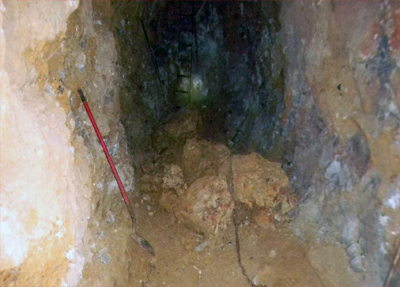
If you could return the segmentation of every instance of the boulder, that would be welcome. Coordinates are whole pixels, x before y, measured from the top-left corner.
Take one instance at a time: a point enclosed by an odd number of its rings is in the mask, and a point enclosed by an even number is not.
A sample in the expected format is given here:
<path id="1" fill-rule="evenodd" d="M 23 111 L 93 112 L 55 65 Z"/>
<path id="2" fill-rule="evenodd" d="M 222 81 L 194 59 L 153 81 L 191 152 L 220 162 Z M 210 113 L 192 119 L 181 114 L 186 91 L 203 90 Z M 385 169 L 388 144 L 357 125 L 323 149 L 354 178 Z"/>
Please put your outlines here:
<path id="1" fill-rule="evenodd" d="M 214 235 L 218 233 L 218 231 L 225 229 L 227 225 L 230 221 L 234 206 L 234 203 L 228 191 L 227 183 L 225 178 L 216 176 L 204 176 L 191 184 L 188 189 L 175 213 L 178 218 L 187 226 L 192 230 L 198 233 L 208 235 Z"/>
<path id="2" fill-rule="evenodd" d="M 168 137 L 184 139 L 188 138 L 193 137 L 199 134 L 202 128 L 202 120 L 200 115 L 198 111 L 192 110 L 183 109 L 172 119 L 166 124 L 165 129 L 165 133 Z"/>
<path id="3" fill-rule="evenodd" d="M 279 204 L 285 202 L 285 212 L 287 212 L 291 209 L 287 202 L 288 200 L 286 195 L 289 185 L 289 181 L 287 176 L 281 167 L 280 163 L 271 162 L 256 153 L 252 153 L 248 155 L 237 155 L 233 157 L 232 162 L 233 175 L 234 193 L 235 199 L 245 204 L 250 208 L 254 207 L 269 208 L 274 208 Z"/>
<path id="4" fill-rule="evenodd" d="M 199 178 L 208 175 L 226 175 L 229 167 L 228 162 L 230 151 L 225 145 L 219 144 L 215 144 L 204 140 L 188 139 L 183 149 L 183 173 L 186 181 L 190 183 Z"/>

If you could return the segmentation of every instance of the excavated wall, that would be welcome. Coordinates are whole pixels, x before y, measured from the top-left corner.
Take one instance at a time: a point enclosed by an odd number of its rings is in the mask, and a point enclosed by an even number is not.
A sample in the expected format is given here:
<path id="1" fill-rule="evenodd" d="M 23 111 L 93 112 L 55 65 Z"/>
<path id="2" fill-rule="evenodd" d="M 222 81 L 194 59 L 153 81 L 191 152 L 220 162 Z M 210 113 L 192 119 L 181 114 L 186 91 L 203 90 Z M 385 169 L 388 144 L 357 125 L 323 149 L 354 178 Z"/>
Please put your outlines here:
<path id="1" fill-rule="evenodd" d="M 118 57 L 112 31 L 112 10 L 109 2 L 73 1 L 7 1 L 1 3 L 1 196 L 1 286 L 68 286 L 129 285 L 132 275 L 128 270 L 132 257 L 131 222 L 108 164 L 77 93 L 77 87 L 82 88 L 130 197 L 134 191 L 134 167 L 128 150 L 124 129 L 120 121 Z"/>

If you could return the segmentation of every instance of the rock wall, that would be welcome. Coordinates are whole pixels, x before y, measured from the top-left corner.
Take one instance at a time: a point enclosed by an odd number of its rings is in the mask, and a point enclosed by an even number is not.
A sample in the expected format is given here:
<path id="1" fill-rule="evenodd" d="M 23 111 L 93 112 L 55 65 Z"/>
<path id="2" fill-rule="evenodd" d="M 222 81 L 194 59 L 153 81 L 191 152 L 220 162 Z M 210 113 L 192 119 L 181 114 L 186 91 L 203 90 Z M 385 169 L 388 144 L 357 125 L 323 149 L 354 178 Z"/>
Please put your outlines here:
<path id="1" fill-rule="evenodd" d="M 291 176 L 291 183 L 304 199 L 294 226 L 300 238 L 309 232 L 308 225 L 317 225 L 316 241 L 337 240 L 347 252 L 350 267 L 363 275 L 364 284 L 380 285 L 385 278 L 395 253 L 399 236 L 399 188 L 400 178 L 399 161 L 400 157 L 399 142 L 399 43 L 398 2 L 323 2 L 296 2 L 283 4 L 280 19 L 282 24 L 281 37 L 286 62 L 285 73 L 285 111 L 280 115 L 281 140 L 286 148 L 287 170 Z"/>
<path id="2" fill-rule="evenodd" d="M 133 5 L 128 1 L 115 1 L 112 5 L 114 11 L 112 19 L 113 23 L 113 31 L 116 42 L 116 47 L 118 54 L 119 89 L 121 113 L 121 120 L 125 128 L 128 140 L 129 146 L 133 154 L 137 155 L 144 151 L 148 151 L 152 144 L 150 139 L 162 117 L 165 117 L 171 105 L 171 98 L 164 83 L 165 79 L 168 75 L 164 65 L 158 63 L 156 46 L 152 45 L 154 36 L 150 28 L 150 23 L 157 17 L 162 17 L 165 10 L 165 5 L 162 1 L 138 2 Z M 136 157 L 139 164 L 140 159 Z"/>
<path id="3" fill-rule="evenodd" d="M 111 30 L 111 9 L 108 2 L 98 3 L 89 1 L 9 1 L 1 3 L 1 186 L 1 281 L 3 286 L 65 286 L 111 284 L 128 285 L 130 273 L 126 269 L 134 253 L 126 247 L 132 244 L 130 237 L 130 220 L 108 164 L 76 91 L 78 87 L 82 88 L 127 190 L 130 197 L 134 188 L 134 170 L 128 153 L 124 129 L 119 120 L 120 114 L 118 90 L 116 86 L 118 76 L 116 64 L 117 54 Z M 121 231 L 115 236 L 116 229 Z"/>

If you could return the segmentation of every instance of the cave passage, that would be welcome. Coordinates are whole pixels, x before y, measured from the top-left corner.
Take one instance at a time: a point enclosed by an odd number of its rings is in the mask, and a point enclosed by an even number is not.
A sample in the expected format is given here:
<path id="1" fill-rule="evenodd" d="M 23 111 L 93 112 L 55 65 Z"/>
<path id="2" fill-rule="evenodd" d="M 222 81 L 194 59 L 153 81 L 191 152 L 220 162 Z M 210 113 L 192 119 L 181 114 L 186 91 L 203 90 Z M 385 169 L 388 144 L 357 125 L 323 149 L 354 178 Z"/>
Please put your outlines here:
<path id="1" fill-rule="evenodd" d="M 399 286 L 400 177 L 399 1 L 91 1 L 1 1 L 1 84 L 1 249 L 0 282 L 2 286 L 366 286 Z"/>

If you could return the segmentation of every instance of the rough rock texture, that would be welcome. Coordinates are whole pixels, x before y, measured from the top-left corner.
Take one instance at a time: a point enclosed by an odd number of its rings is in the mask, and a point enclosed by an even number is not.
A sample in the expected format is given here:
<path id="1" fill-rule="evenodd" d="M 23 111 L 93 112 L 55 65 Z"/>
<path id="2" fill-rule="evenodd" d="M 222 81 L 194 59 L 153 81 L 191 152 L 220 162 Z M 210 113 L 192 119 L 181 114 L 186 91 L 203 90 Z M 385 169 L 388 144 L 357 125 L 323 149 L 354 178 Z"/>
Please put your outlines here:
<path id="1" fill-rule="evenodd" d="M 224 178 L 215 176 L 206 176 L 197 180 L 190 185 L 186 193 L 183 197 L 176 212 L 177 217 L 183 220 L 183 221 L 188 227 L 197 232 L 208 235 L 214 235 L 225 228 L 230 221 L 234 205 L 232 198 L 228 191 L 227 184 Z"/>
<path id="2" fill-rule="evenodd" d="M 190 183 L 199 178 L 206 175 L 222 175 L 226 176 L 229 167 L 228 160 L 230 153 L 229 149 L 224 144 L 217 144 L 204 140 L 188 139 L 183 148 L 183 157 L 182 161 L 183 173 L 186 181 Z"/>
<path id="3" fill-rule="evenodd" d="M 137 1 L 133 6 L 131 1 L 113 1 L 111 5 L 113 9 L 112 18 L 113 29 L 112 29 L 116 42 L 116 49 L 118 54 L 117 65 L 119 77 L 119 81 L 118 92 L 120 96 L 121 120 L 125 128 L 129 145 L 131 152 L 135 155 L 143 151 L 147 151 L 152 145 L 150 136 L 154 131 L 160 120 L 166 113 L 171 106 L 171 99 L 160 79 L 162 80 L 169 75 L 162 66 L 153 61 L 155 56 L 154 46 L 150 47 L 149 46 L 145 36 L 144 28 L 150 41 L 154 38 L 149 28 L 149 24 L 155 16 L 163 14 L 165 4 L 161 1 Z M 160 65 L 160 69 L 155 68 Z"/>
<path id="4" fill-rule="evenodd" d="M 162 183 L 162 187 L 165 189 L 172 189 L 176 191 L 179 195 L 185 191 L 181 191 L 186 188 L 183 178 L 183 174 L 182 170 L 179 166 L 175 164 L 172 164 L 165 167 L 164 174 Z"/>
<path id="5" fill-rule="evenodd" d="M 399 231 L 400 206 L 395 198 L 399 198 L 400 151 L 399 146 L 399 41 L 398 24 L 399 2 L 328 2 L 318 3 L 283 3 L 281 15 L 283 44 L 288 65 L 286 69 L 285 110 L 281 116 L 282 138 L 287 150 L 292 146 L 292 152 L 287 152 L 286 157 L 292 164 L 287 169 L 291 176 L 291 183 L 307 202 L 300 210 L 298 219 L 293 226 L 301 232 L 310 232 L 306 226 L 312 222 L 317 224 L 317 241 L 337 239 L 345 250 L 355 243 L 364 245 L 362 254 L 365 269 L 350 264 L 354 271 L 362 270 L 364 283 L 381 285 L 388 272 L 389 265 L 393 258 Z M 297 17 L 305 9 L 304 17 Z"/>
<path id="6" fill-rule="evenodd" d="M 261 156 L 255 153 L 243 156 L 239 155 L 233 156 L 232 163 L 233 175 L 234 195 L 237 200 L 249 206 L 250 208 L 254 206 L 273 208 L 282 201 L 278 201 L 278 195 L 282 189 L 288 188 L 289 181 L 287 176 L 281 167 L 281 164 L 268 161 Z"/>
<path id="7" fill-rule="evenodd" d="M 1 4 L 2 17 L 1 42 L 1 205 L 1 286 L 64 286 L 112 284 L 127 285 L 130 277 L 126 264 L 132 257 L 132 251 L 122 247 L 133 245 L 130 236 L 130 220 L 107 162 L 88 118 L 76 92 L 77 87 L 82 88 L 127 190 L 131 194 L 134 189 L 134 171 L 127 147 L 124 130 L 119 121 L 119 103 L 115 85 L 117 76 L 115 63 L 117 56 L 110 27 L 110 5 L 98 5 L 89 1 L 78 2 L 72 1 L 12 1 Z M 120 236 L 109 240 L 108 234 L 113 234 L 119 228 Z"/>
<path id="8" fill-rule="evenodd" d="M 0 2 L 2 12 L 0 37 L 1 116 L 1 258 L 2 284 L 31 285 L 44 285 L 77 284 L 84 264 L 82 242 L 86 232 L 87 218 L 90 214 L 89 203 L 91 191 L 85 184 L 89 182 L 83 176 L 88 174 L 87 167 L 80 173 L 75 168 L 75 152 L 70 142 L 72 137 L 71 131 L 67 126 L 68 119 L 65 111 L 51 94 L 43 91 L 37 86 L 38 71 L 30 68 L 26 65 L 24 51 L 30 47 L 37 47 L 38 43 L 55 40 L 58 35 L 65 33 L 67 17 L 78 7 L 79 3 L 74 1 L 61 3 L 57 1 L 41 2 Z M 39 275 L 34 270 L 41 270 Z M 40 15 L 48 15 L 47 19 Z"/>
<path id="9" fill-rule="evenodd" d="M 173 119 L 168 122 L 165 127 L 165 131 L 166 135 L 170 137 L 184 139 L 193 137 L 196 135 L 200 134 L 202 126 L 202 119 L 198 111 L 194 110 L 184 109 L 179 112 L 175 115 Z"/>

